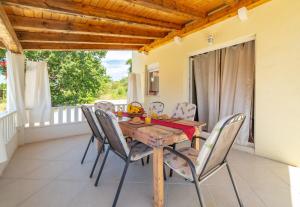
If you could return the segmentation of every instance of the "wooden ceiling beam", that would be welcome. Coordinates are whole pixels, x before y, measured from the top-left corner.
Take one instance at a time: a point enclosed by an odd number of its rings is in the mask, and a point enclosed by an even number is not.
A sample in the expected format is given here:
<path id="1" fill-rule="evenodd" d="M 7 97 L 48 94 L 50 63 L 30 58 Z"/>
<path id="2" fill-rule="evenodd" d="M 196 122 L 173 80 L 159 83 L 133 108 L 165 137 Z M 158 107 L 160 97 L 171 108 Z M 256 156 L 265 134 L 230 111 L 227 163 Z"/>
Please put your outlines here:
<path id="1" fill-rule="evenodd" d="M 21 53 L 22 51 L 22 47 L 19 41 L 18 40 L 14 30 L 7 15 L 4 10 L 2 5 L 0 1 L 0 39 L 7 49 L 12 51 L 16 53 Z"/>
<path id="2" fill-rule="evenodd" d="M 67 43 L 88 44 L 110 44 L 131 45 L 143 45 L 150 44 L 153 40 L 149 39 L 131 38 L 114 37 L 95 35 L 87 35 L 73 34 L 51 33 L 26 32 L 17 32 L 17 37 L 19 38 L 20 42 L 28 42 L 59 43 L 63 43 L 61 42 Z"/>
<path id="3" fill-rule="evenodd" d="M 55 43 L 57 44 L 49 43 L 45 43 L 27 42 L 23 42 L 22 45 L 24 50 L 56 50 L 63 51 L 82 50 L 137 50 L 141 47 L 140 46 L 134 45 L 116 45 L 98 44 L 82 44 L 62 43 Z"/>
<path id="4" fill-rule="evenodd" d="M 224 3 L 229 6 L 234 5 L 234 4 L 238 3 L 239 0 L 224 0 Z"/>
<path id="5" fill-rule="evenodd" d="M 196 20 L 190 23 L 186 24 L 182 30 L 178 31 L 171 32 L 166 36 L 163 38 L 155 40 L 154 42 L 150 44 L 143 47 L 140 51 L 150 51 L 150 50 L 160 46 L 169 42 L 173 40 L 173 38 L 177 36 L 182 37 L 186 36 L 192 33 L 200 30 L 220 22 L 229 18 L 237 15 L 237 13 L 238 9 L 242 7 L 246 7 L 249 9 L 251 9 L 269 1 L 271 0 L 240 0 L 233 4 L 229 7 L 225 7 L 224 9 L 213 12 L 204 19 Z"/>
<path id="6" fill-rule="evenodd" d="M 149 8 L 157 10 L 176 15 L 192 18 L 194 19 L 201 18 L 205 17 L 205 14 L 201 11 L 195 9 L 191 7 L 188 7 L 184 5 L 177 3 L 180 1 L 172 0 L 158 0 L 160 1 L 154 0 L 122 0 L 124 1 L 135 4 L 143 6 Z"/>
<path id="7" fill-rule="evenodd" d="M 82 34 L 101 35 L 121 37 L 130 37 L 148 39 L 155 39 L 164 37 L 167 33 L 159 31 L 146 30 L 137 28 L 133 28 L 121 26 L 113 26 L 105 24 L 101 25 L 96 25 L 86 24 L 71 22 L 64 21 L 50 20 L 36 18 L 16 16 L 14 15 L 9 15 L 9 18 L 15 30 L 27 31 L 32 32 L 58 32 L 65 33 Z"/>
<path id="8" fill-rule="evenodd" d="M 126 25 L 134 25 L 139 26 L 150 27 L 158 29 L 168 30 L 181 29 L 181 25 L 169 22 L 165 22 L 165 21 L 147 18 L 145 17 L 128 14 L 125 12 L 118 12 L 106 9 L 88 5 L 85 5 L 81 3 L 76 2 L 72 2 L 64 0 L 41 0 L 37 1 L 31 0 L 7 0 L 3 3 L 6 5 L 10 5 L 19 7 L 23 8 L 38 9 L 58 13 L 69 15 L 81 16 L 88 19 L 94 20 L 98 20 L 104 22 L 121 24 Z"/>

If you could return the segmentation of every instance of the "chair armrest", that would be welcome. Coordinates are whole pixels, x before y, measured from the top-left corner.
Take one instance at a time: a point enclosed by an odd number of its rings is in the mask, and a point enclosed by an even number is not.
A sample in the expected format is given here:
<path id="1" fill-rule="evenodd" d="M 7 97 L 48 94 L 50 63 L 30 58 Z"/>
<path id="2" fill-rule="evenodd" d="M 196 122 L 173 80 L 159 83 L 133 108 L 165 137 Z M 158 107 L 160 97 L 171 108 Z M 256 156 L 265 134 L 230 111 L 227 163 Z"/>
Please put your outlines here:
<path id="1" fill-rule="evenodd" d="M 133 141 L 132 137 L 126 136 L 125 138 L 126 142 L 130 141 L 128 140 Z"/>
<path id="2" fill-rule="evenodd" d="M 195 172 L 195 167 L 193 163 L 188 157 L 183 154 L 178 152 L 178 151 L 175 150 L 170 147 L 164 147 L 163 150 L 166 150 L 178 156 L 186 161 L 187 161 L 188 165 L 190 166 L 191 170 Z"/>
<path id="3" fill-rule="evenodd" d="M 194 147 L 195 141 L 196 139 L 200 139 L 201 140 L 206 141 L 206 138 L 199 136 L 193 136 L 192 140 L 191 141 L 191 147 Z"/>
<path id="4" fill-rule="evenodd" d="M 199 136 L 195 136 L 192 138 L 192 142 L 194 139 L 200 139 L 206 141 L 206 138 Z"/>
<path id="5" fill-rule="evenodd" d="M 132 147 L 129 148 L 134 148 L 135 147 L 142 142 L 135 141 L 137 142 L 130 146 Z"/>

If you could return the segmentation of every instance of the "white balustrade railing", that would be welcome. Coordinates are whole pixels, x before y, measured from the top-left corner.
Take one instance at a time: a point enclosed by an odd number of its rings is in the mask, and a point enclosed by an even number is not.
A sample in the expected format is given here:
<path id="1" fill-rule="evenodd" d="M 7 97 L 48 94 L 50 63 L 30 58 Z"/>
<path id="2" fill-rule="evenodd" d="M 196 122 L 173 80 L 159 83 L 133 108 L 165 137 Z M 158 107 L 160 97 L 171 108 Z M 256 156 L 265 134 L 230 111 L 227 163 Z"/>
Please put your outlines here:
<path id="1" fill-rule="evenodd" d="M 17 116 L 16 112 L 6 112 L 8 113 L 1 114 L 0 117 L 0 138 L 4 140 L 5 144 L 6 144 L 13 138 L 17 131 L 16 126 L 17 128 Z"/>
<path id="2" fill-rule="evenodd" d="M 50 122 L 37 123 L 33 123 L 30 119 L 26 125 L 24 126 L 27 127 L 36 127 L 47 126 L 56 125 L 69 124 L 82 122 L 86 121 L 84 116 L 82 113 L 80 106 L 63 106 L 59 107 L 52 107 L 51 111 L 51 115 Z M 126 111 L 127 104 L 115 104 L 115 111 L 122 110 L 122 111 Z M 90 104 L 86 105 L 93 110 L 94 112 L 95 110 L 94 105 Z"/>

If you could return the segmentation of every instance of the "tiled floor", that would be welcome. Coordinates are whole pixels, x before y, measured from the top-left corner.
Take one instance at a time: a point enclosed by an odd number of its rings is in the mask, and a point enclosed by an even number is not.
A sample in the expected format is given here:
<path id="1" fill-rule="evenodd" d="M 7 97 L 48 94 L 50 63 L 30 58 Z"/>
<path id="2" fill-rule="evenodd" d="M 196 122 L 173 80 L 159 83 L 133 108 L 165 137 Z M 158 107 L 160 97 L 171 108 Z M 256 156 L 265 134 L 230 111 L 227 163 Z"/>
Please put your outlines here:
<path id="1" fill-rule="evenodd" d="M 123 168 L 124 163 L 111 152 L 104 170 L 103 176 L 98 187 L 93 186 L 95 178 L 90 179 L 89 175 L 95 155 L 96 149 L 92 147 L 84 164 L 80 165 L 81 156 L 88 140 L 88 136 L 82 136 L 26 145 L 19 148 L 4 173 L 0 179 L 0 207 L 94 207 L 102 207 L 111 206 Z M 230 152 L 229 159 L 237 185 L 239 189 L 244 206 L 249 207 L 279 207 L 300 206 L 300 176 L 299 169 L 245 153 L 234 150 Z M 139 162 L 131 165 L 128 172 L 118 203 L 119 207 L 148 207 L 152 206 L 152 168 L 151 164 L 144 167 Z M 201 185 L 207 207 L 231 207 L 238 205 L 225 170 L 222 170 Z M 176 175 L 165 182 L 166 207 L 181 207 L 199 206 L 194 186 Z"/>

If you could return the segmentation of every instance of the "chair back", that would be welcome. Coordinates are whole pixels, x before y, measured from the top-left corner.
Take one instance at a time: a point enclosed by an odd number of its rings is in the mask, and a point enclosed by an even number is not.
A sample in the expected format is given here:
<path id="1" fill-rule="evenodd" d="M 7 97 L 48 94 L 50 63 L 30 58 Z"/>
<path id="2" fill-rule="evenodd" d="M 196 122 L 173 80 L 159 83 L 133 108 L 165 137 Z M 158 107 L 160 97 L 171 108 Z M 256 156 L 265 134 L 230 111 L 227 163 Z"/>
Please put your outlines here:
<path id="1" fill-rule="evenodd" d="M 93 117 L 92 113 L 93 113 L 89 107 L 85 105 L 83 105 L 82 104 L 81 109 L 90 127 L 95 138 L 103 142 L 103 137 L 101 133 L 99 128 L 101 127 L 97 125 L 94 118 Z"/>
<path id="2" fill-rule="evenodd" d="M 149 112 L 152 112 L 157 114 L 160 115 L 163 113 L 164 109 L 164 103 L 163 103 L 159 101 L 154 101 L 156 102 L 151 102 L 149 106 Z"/>
<path id="3" fill-rule="evenodd" d="M 201 150 L 197 159 L 197 163 L 199 164 L 196 168 L 197 174 L 199 173 L 200 178 L 219 166 L 220 166 L 225 162 L 228 154 L 230 150 L 245 119 L 245 114 L 235 114 L 237 115 L 232 115 L 221 120 L 217 123 L 208 139 L 205 141 L 204 145 Z"/>
<path id="4" fill-rule="evenodd" d="M 121 157 L 126 158 L 129 154 L 129 148 L 120 128 L 118 121 L 116 117 L 113 113 L 109 111 L 105 112 L 104 110 L 98 109 L 97 109 L 95 113 L 98 120 L 102 127 L 104 133 L 111 147 L 111 149 L 121 156 Z"/>
<path id="5" fill-rule="evenodd" d="M 196 106 L 195 104 L 191 104 L 187 102 L 183 102 L 181 103 L 177 103 L 176 107 L 173 109 L 172 116 L 174 118 L 179 118 L 189 120 L 194 120 L 195 115 L 196 111 Z"/>
<path id="6" fill-rule="evenodd" d="M 100 110 L 115 112 L 115 105 L 113 103 L 106 101 L 99 101 L 101 102 L 96 102 L 94 105 L 96 110 L 97 109 L 102 109 Z"/>

